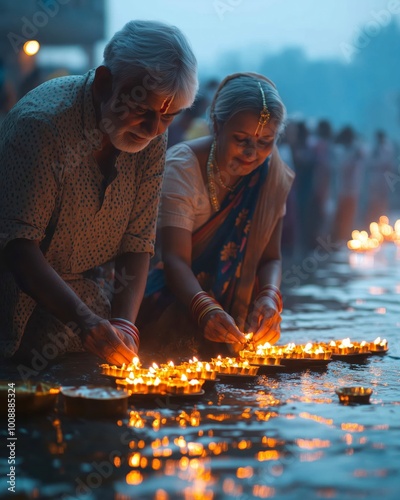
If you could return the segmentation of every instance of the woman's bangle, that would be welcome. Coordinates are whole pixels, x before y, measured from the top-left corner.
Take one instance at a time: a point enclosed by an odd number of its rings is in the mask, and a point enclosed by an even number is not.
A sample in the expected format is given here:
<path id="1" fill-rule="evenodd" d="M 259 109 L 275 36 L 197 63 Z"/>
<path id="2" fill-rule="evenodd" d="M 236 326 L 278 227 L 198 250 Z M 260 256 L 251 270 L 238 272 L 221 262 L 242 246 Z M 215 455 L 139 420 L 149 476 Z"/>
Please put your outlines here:
<path id="1" fill-rule="evenodd" d="M 257 296 L 257 299 L 267 296 L 273 300 L 276 306 L 279 313 L 281 313 L 283 309 L 283 303 L 282 296 L 280 292 L 279 288 L 273 285 L 265 285 L 260 291 Z"/>
<path id="2" fill-rule="evenodd" d="M 113 318 L 109 320 L 112 325 L 132 337 L 139 348 L 140 341 L 140 337 L 138 328 L 131 322 L 123 318 Z"/>
<path id="3" fill-rule="evenodd" d="M 194 319 L 199 326 L 205 316 L 210 312 L 214 310 L 224 310 L 221 306 L 217 301 L 204 291 L 200 291 L 194 295 L 191 301 L 190 306 L 190 310 L 192 315 Z"/>

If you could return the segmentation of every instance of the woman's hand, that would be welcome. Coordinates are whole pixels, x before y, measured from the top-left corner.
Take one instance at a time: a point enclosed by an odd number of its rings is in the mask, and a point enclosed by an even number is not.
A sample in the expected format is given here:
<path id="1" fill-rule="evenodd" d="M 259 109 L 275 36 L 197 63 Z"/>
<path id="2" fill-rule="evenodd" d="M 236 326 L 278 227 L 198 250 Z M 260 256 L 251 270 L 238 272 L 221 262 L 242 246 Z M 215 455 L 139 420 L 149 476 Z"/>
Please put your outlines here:
<path id="1" fill-rule="evenodd" d="M 276 343 L 280 337 L 280 330 L 281 316 L 277 309 L 276 302 L 271 297 L 263 296 L 255 300 L 253 311 L 250 316 L 250 324 L 249 331 L 254 332 L 251 342 L 258 345 L 268 342 L 272 344 Z"/>
<path id="2" fill-rule="evenodd" d="M 135 343 L 132 337 L 112 326 L 109 321 L 101 318 L 98 318 L 91 322 L 93 323 L 84 329 L 81 336 L 83 346 L 85 349 L 102 358 L 109 363 L 120 366 L 124 363 L 126 364 L 131 363 L 133 358 L 137 355 L 138 348 Z"/>
<path id="3" fill-rule="evenodd" d="M 232 317 L 222 310 L 212 310 L 201 320 L 200 326 L 206 339 L 216 342 L 233 343 L 239 343 L 246 344 L 246 339 L 244 334 L 240 332 Z"/>

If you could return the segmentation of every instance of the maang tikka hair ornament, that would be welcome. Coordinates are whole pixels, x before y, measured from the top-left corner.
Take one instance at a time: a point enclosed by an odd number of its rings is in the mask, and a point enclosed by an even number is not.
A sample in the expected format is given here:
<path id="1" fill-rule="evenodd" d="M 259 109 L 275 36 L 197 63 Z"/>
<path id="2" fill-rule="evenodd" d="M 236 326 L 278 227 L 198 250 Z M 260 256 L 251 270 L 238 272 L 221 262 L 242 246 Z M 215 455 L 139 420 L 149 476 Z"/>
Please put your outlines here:
<path id="1" fill-rule="evenodd" d="M 270 113 L 267 106 L 266 101 L 265 94 L 260 82 L 257 82 L 261 93 L 263 107 L 260 113 L 260 115 L 257 127 L 255 132 L 255 136 L 258 137 L 262 131 L 263 128 L 269 120 L 270 118 Z"/>

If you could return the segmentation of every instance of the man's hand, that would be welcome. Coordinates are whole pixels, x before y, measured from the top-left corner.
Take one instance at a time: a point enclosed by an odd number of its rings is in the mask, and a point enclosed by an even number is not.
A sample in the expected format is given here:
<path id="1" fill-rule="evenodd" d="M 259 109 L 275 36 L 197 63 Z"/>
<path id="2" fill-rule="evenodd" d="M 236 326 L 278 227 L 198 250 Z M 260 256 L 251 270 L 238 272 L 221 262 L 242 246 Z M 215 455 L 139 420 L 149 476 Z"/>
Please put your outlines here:
<path id="1" fill-rule="evenodd" d="M 109 321 L 100 318 L 91 326 L 83 331 L 81 336 L 84 349 L 102 358 L 109 363 L 120 366 L 124 363 L 126 364 L 131 363 L 133 358 L 137 355 L 137 347 L 133 339 L 126 334 L 117 330 L 111 325 Z"/>

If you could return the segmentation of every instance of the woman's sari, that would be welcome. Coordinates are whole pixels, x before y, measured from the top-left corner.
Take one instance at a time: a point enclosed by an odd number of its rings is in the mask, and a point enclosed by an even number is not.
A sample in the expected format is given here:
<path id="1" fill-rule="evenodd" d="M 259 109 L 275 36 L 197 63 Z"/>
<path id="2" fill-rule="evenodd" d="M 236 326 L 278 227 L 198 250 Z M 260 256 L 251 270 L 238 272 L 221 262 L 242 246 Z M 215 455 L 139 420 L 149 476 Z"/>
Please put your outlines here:
<path id="1" fill-rule="evenodd" d="M 294 177 L 293 173 L 281 160 L 275 147 L 271 159 L 242 179 L 233 192 L 226 196 L 219 209 L 206 223 L 193 233 L 192 242 L 192 269 L 203 289 L 215 297 L 227 313 L 233 317 L 240 329 L 244 331 L 256 277 L 256 272 L 262 254 L 276 224 L 283 213 L 286 198 Z M 153 320 L 160 319 L 153 324 L 158 333 L 162 335 L 166 323 L 170 322 L 168 330 L 180 330 L 181 319 L 179 315 L 184 315 L 189 319 L 183 322 L 187 334 L 188 327 L 192 332 L 198 328 L 190 318 L 187 310 L 177 304 L 172 294 L 165 285 L 162 264 L 150 272 L 147 284 L 145 297 L 151 297 L 151 308 L 147 299 L 144 307 L 150 311 Z M 173 314 L 166 311 L 170 306 L 174 310 Z"/>

